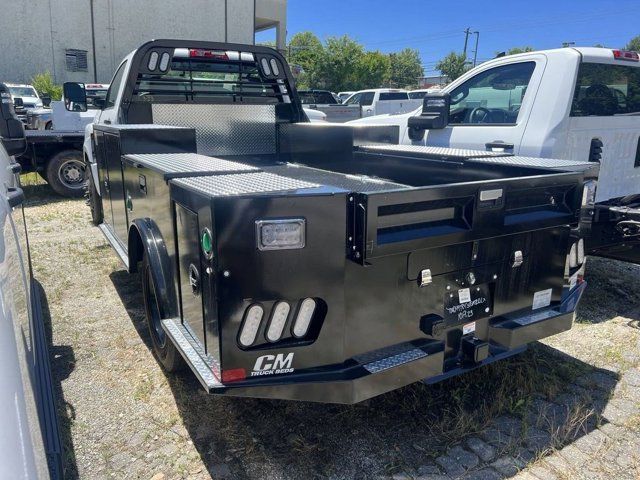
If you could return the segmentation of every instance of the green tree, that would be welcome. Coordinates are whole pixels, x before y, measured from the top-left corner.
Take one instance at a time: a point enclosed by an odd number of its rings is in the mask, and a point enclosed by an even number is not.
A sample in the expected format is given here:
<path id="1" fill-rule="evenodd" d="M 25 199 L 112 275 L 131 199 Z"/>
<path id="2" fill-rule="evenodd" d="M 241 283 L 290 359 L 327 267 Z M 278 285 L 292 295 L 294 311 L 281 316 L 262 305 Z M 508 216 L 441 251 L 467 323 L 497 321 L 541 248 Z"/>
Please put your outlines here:
<path id="1" fill-rule="evenodd" d="M 534 51 L 534 48 L 530 46 L 524 46 L 522 47 L 514 47 L 509 49 L 506 54 L 511 55 L 523 53 Z"/>
<path id="2" fill-rule="evenodd" d="M 390 71 L 389 82 L 390 86 L 404 88 L 418 86 L 419 78 L 423 76 L 424 72 L 418 50 L 407 48 L 397 53 L 392 53 L 389 55 L 390 61 Z"/>
<path id="3" fill-rule="evenodd" d="M 46 72 L 37 74 L 31 79 L 31 83 L 38 93 L 42 96 L 47 96 L 56 101 L 62 99 L 62 86 L 55 83 L 50 72 L 46 70 Z"/>
<path id="4" fill-rule="evenodd" d="M 349 89 L 359 90 L 369 88 L 379 87 L 385 85 L 389 80 L 391 68 L 391 61 L 390 56 L 377 51 L 369 51 L 362 54 L 359 58 L 356 67 L 354 82 L 350 85 Z M 344 88 L 337 88 L 338 92 Z"/>
<path id="5" fill-rule="evenodd" d="M 318 69 L 324 51 L 324 47 L 318 37 L 311 32 L 306 31 L 295 34 L 291 39 L 287 47 L 287 59 L 290 65 L 300 67 L 302 71 L 297 80 L 299 88 L 309 88 L 317 85 L 319 72 Z"/>
<path id="6" fill-rule="evenodd" d="M 345 35 L 341 37 L 331 37 L 327 39 L 319 64 L 319 73 L 318 84 L 324 88 L 332 91 L 357 89 L 361 80 L 359 73 L 359 66 L 362 65 L 362 58 L 365 54 L 363 46 Z"/>
<path id="7" fill-rule="evenodd" d="M 444 75 L 448 77 L 449 81 L 453 81 L 465 73 L 468 69 L 466 54 L 457 54 L 453 51 L 437 63 L 435 67 L 438 70 Z"/>
<path id="8" fill-rule="evenodd" d="M 627 44 L 624 48 L 627 50 L 631 50 L 633 51 L 640 52 L 640 35 L 633 37 Z"/>

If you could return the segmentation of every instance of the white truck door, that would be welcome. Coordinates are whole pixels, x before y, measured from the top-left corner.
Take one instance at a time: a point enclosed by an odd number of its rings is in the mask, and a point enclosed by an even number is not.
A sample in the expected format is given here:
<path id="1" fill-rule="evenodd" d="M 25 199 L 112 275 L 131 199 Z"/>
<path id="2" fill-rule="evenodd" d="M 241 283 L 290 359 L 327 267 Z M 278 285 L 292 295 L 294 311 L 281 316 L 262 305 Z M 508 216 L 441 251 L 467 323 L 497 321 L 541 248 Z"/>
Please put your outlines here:
<path id="1" fill-rule="evenodd" d="M 364 119 L 364 117 L 372 116 L 376 115 L 376 106 L 378 102 L 379 92 L 362 92 L 359 102 L 361 106 L 361 115 Z"/>
<path id="2" fill-rule="evenodd" d="M 503 64 L 482 69 L 462 83 L 450 90 L 451 100 L 449 123 L 444 129 L 427 131 L 424 140 L 412 143 L 455 148 L 466 148 L 484 150 L 501 150 L 518 153 L 527 122 L 546 62 L 546 57 L 542 54 L 517 61 L 507 61 Z"/>

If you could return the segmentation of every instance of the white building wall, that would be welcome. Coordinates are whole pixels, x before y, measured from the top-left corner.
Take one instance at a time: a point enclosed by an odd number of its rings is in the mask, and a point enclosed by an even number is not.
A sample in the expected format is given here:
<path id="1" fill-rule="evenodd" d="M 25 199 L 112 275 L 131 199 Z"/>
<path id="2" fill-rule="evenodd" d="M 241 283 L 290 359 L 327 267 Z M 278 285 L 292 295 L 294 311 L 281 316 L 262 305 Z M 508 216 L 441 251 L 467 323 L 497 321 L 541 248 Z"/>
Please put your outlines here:
<path id="1" fill-rule="evenodd" d="M 97 82 L 108 83 L 122 57 L 146 41 L 159 38 L 173 38 L 244 43 L 253 44 L 255 25 L 255 4 L 264 0 L 93 0 Z M 28 82 L 33 75 L 48 70 L 53 74 L 56 82 L 73 81 L 94 82 L 94 76 L 90 5 L 92 0 L 3 0 L 0 9 L 0 74 L 0 81 Z M 86 72 L 67 72 L 65 61 L 65 49 L 87 50 L 88 68 Z M 282 0 L 277 8 L 286 9 L 286 1 Z M 273 18 L 281 18 L 282 12 L 273 12 Z"/>

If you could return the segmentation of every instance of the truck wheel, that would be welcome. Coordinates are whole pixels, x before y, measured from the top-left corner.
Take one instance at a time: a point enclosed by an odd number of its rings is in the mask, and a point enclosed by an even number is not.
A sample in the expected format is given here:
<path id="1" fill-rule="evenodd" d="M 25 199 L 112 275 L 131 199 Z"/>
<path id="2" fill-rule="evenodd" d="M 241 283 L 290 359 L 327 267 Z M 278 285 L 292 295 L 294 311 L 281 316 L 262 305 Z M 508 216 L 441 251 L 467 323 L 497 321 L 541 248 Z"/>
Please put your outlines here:
<path id="1" fill-rule="evenodd" d="M 46 123 L 45 128 L 47 130 L 51 130 L 53 126 L 51 121 L 50 121 Z"/>
<path id="2" fill-rule="evenodd" d="M 72 197 L 80 197 L 84 194 L 85 184 L 85 164 L 82 157 L 82 152 L 77 150 L 65 150 L 56 154 L 50 159 L 46 168 L 46 178 L 48 183 L 55 192 L 63 196 Z"/>
<path id="3" fill-rule="evenodd" d="M 87 203 L 90 208 L 92 219 L 92 223 L 96 226 L 103 222 L 103 211 L 102 207 L 101 198 L 98 193 L 94 183 L 93 175 L 90 172 L 87 174 L 88 180 L 86 183 L 86 191 Z"/>
<path id="4" fill-rule="evenodd" d="M 174 345 L 168 338 L 161 324 L 161 320 L 165 318 L 162 307 L 156 292 L 155 284 L 149 263 L 147 254 L 145 253 L 143 258 L 141 274 L 146 318 L 149 331 L 153 346 L 154 353 L 166 371 L 170 372 L 174 372 L 182 369 L 185 365 L 183 358 Z"/>

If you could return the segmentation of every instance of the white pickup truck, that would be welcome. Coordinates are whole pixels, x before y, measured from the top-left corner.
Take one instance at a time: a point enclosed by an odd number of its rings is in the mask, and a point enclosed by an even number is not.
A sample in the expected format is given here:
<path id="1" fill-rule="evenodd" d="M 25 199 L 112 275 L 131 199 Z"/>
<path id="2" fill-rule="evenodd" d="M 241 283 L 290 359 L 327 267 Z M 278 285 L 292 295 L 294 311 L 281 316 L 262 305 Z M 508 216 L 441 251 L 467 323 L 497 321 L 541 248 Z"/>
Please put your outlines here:
<path id="1" fill-rule="evenodd" d="M 362 118 L 386 114 L 395 115 L 408 112 L 412 112 L 422 104 L 422 99 L 410 99 L 407 91 L 400 89 L 371 89 L 357 92 L 352 95 L 344 101 L 344 105 L 360 105 Z"/>
<path id="2" fill-rule="evenodd" d="M 640 59 L 638 53 L 601 48 L 563 48 L 551 50 L 531 52 L 497 58 L 474 68 L 439 92 L 427 95 L 423 107 L 407 114 L 392 116 L 386 115 L 357 120 L 351 123 L 400 125 L 400 143 L 481 150 L 502 150 L 524 156 L 597 161 L 601 163 L 596 198 L 593 231 L 588 245 L 590 253 L 640 263 L 640 78 Z"/>

